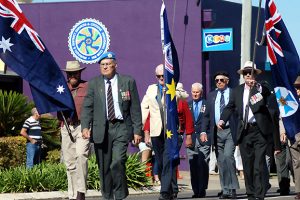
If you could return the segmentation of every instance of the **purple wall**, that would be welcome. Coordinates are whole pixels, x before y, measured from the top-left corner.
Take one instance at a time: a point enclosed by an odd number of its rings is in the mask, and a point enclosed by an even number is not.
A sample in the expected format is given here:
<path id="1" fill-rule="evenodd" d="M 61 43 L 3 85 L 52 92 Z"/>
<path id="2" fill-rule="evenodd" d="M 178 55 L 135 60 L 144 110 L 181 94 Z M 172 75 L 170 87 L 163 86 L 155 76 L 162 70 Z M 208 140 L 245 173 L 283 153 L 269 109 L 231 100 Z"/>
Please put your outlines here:
<path id="1" fill-rule="evenodd" d="M 117 54 L 118 64 L 118 71 L 133 76 L 137 81 L 140 98 L 144 95 L 148 85 L 155 82 L 154 70 L 156 66 L 162 62 L 162 54 L 160 38 L 160 16 L 161 0 L 131 0 L 123 1 L 119 1 L 103 1 L 83 2 L 61 3 L 46 3 L 26 4 L 20 5 L 23 11 L 41 37 L 60 67 L 64 69 L 66 61 L 74 59 L 69 51 L 67 42 L 69 33 L 74 24 L 80 20 L 86 18 L 94 18 L 102 22 L 107 28 L 110 34 L 110 50 Z M 188 92 L 192 83 L 201 80 L 201 20 L 200 7 L 197 7 L 195 2 L 189 2 L 187 9 L 186 8 L 188 1 L 176 1 L 175 19 L 173 37 L 174 42 L 178 51 L 181 71 L 181 77 L 180 81 L 184 83 L 185 88 Z M 100 73 L 98 64 L 81 64 L 87 68 L 83 73 L 83 79 L 88 80 Z M 170 29 L 172 31 L 173 11 L 173 0 L 165 0 L 168 14 Z M 186 28 L 186 35 L 183 55 L 184 31 L 185 33 L 184 17 L 186 10 L 189 17 L 189 22 Z M 28 84 L 24 82 L 24 94 L 31 96 Z"/>

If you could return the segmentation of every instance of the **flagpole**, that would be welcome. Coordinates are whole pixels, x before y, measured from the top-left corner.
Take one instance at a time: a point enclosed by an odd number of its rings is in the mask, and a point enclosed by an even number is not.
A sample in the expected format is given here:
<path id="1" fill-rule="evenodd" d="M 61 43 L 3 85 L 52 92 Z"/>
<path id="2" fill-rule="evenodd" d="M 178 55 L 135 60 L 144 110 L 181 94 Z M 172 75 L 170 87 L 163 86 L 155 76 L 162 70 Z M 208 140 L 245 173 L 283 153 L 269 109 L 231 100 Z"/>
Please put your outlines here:
<path id="1" fill-rule="evenodd" d="M 258 34 L 258 30 L 260 14 L 262 0 L 260 0 L 259 3 L 257 18 L 256 23 L 256 29 L 255 36 L 252 59 L 251 76 L 252 80 L 254 76 L 254 65 L 256 57 L 257 41 Z M 244 128 L 242 129 L 246 130 L 247 128 L 248 118 L 249 110 L 249 106 L 251 95 L 250 97 L 251 91 L 253 87 L 250 87 L 249 95 L 248 98 L 247 103 L 245 108 L 244 123 Z"/>
<path id="2" fill-rule="evenodd" d="M 68 134 L 70 138 L 70 139 L 74 144 L 75 141 L 71 133 L 71 131 L 69 125 L 68 125 L 65 117 L 62 111 L 60 111 L 60 115 L 61 114 L 63 118 L 64 124 L 68 132 Z"/>

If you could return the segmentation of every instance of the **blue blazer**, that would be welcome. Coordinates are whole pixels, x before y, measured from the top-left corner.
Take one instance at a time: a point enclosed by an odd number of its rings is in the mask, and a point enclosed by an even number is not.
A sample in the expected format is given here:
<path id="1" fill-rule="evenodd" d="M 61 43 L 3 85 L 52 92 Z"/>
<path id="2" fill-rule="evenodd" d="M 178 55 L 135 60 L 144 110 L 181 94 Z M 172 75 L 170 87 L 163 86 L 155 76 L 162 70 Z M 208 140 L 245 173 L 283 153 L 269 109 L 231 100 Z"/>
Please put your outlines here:
<path id="1" fill-rule="evenodd" d="M 201 106 L 199 114 L 197 119 L 195 121 L 194 116 L 194 111 L 193 100 L 188 103 L 189 104 L 189 108 L 191 112 L 192 113 L 194 126 L 195 132 L 196 133 L 192 134 L 193 142 L 193 144 L 195 144 L 195 140 L 198 139 L 199 143 L 205 145 L 210 145 L 210 139 L 209 141 L 204 143 L 200 141 L 200 136 L 202 123 L 201 123 L 203 119 L 204 114 L 207 108 L 207 103 L 205 99 L 202 99 L 202 106 Z"/>

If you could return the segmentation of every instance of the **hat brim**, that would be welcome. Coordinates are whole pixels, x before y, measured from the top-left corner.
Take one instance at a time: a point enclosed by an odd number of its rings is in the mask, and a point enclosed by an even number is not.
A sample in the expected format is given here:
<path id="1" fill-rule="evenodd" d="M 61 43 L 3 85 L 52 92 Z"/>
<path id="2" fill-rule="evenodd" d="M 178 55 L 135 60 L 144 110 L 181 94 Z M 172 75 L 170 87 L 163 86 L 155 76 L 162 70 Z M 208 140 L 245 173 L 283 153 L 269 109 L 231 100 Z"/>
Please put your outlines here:
<path id="1" fill-rule="evenodd" d="M 62 69 L 62 71 L 69 72 L 83 71 L 86 67 L 81 67 L 78 69 Z"/>
<path id="2" fill-rule="evenodd" d="M 261 74 L 262 72 L 262 70 L 258 69 L 254 69 L 255 74 Z M 241 69 L 237 71 L 237 73 L 242 75 L 244 73 L 242 72 L 246 70 L 245 69 Z M 249 68 L 247 69 L 248 71 L 249 69 Z M 251 69 L 252 68 L 250 68 L 250 69 Z"/>

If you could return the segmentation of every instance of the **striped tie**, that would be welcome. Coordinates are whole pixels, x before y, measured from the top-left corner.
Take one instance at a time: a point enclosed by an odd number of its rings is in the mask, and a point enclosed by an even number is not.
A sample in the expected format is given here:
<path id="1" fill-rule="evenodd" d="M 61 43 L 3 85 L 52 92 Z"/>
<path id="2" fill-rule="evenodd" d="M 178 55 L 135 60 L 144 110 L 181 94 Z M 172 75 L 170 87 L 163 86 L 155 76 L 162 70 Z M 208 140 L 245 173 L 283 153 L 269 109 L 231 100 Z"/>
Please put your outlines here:
<path id="1" fill-rule="evenodd" d="M 107 102 L 108 116 L 108 120 L 111 121 L 115 119 L 114 103 L 113 101 L 112 90 L 111 83 L 109 79 L 107 82 L 108 86 L 107 95 Z"/>
<path id="2" fill-rule="evenodd" d="M 221 92 L 220 105 L 220 114 L 222 114 L 223 110 L 225 107 L 224 91 L 223 89 L 222 91 L 219 92 Z"/>

